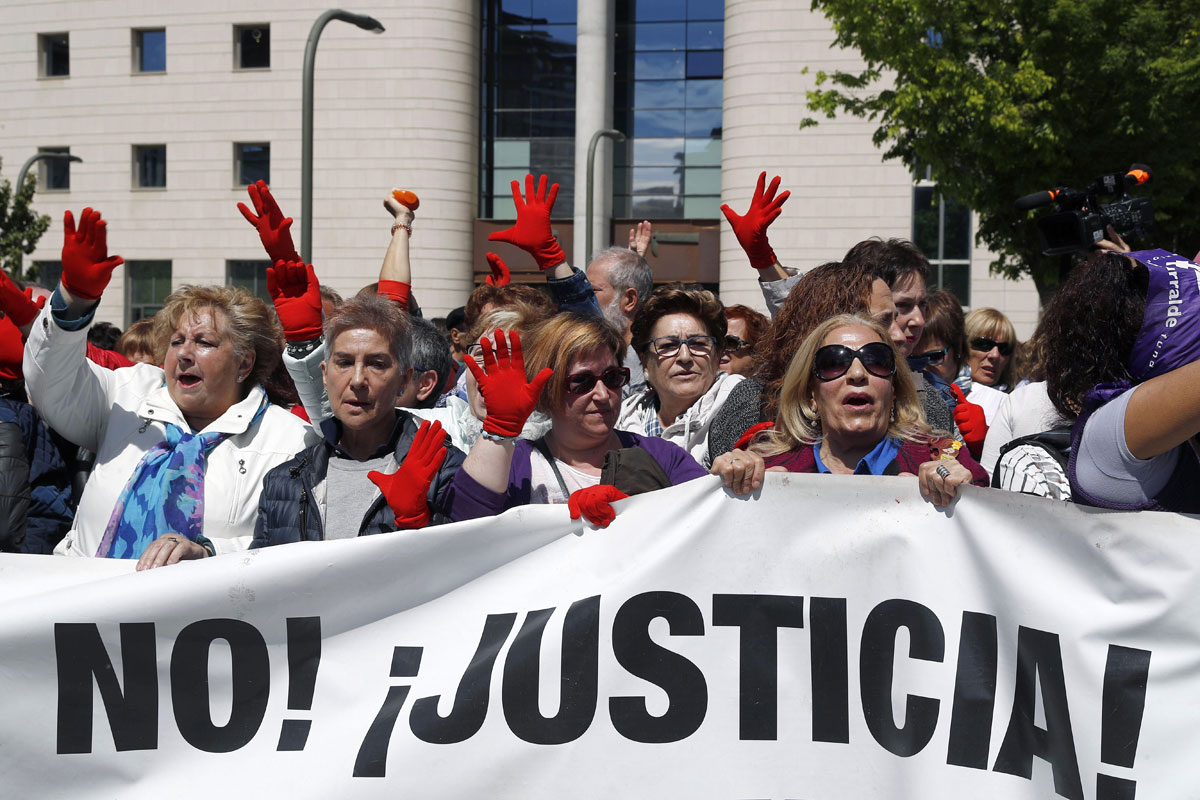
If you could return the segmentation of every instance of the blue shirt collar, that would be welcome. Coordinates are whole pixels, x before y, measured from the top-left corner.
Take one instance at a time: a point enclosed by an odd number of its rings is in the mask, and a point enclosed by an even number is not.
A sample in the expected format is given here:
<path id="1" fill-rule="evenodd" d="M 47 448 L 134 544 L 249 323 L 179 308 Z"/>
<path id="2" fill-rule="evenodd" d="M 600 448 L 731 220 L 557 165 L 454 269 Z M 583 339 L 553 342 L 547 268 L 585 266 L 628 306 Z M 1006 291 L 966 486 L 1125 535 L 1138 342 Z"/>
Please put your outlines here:
<path id="1" fill-rule="evenodd" d="M 854 472 L 857 475 L 884 475 L 887 467 L 894 461 L 900 450 L 899 444 L 889 437 L 885 436 L 858 464 Z M 831 473 L 822 460 L 820 453 L 820 440 L 812 445 L 818 473 Z"/>

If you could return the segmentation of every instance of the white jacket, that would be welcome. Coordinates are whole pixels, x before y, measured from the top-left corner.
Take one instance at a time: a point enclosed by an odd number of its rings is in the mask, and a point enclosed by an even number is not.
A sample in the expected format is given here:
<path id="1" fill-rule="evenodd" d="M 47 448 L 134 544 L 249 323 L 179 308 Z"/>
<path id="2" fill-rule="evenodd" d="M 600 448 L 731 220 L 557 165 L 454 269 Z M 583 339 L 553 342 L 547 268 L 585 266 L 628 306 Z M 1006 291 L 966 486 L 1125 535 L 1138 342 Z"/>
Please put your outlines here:
<path id="1" fill-rule="evenodd" d="M 54 323 L 48 305 L 35 322 L 25 349 L 24 373 L 31 400 L 48 425 L 72 442 L 96 452 L 96 464 L 86 484 L 72 528 L 54 553 L 94 557 L 117 501 L 147 450 L 165 439 L 165 422 L 191 430 L 166 390 L 163 369 L 143 364 L 116 370 L 104 369 L 85 359 L 86 330 L 66 331 Z M 319 436 L 301 420 L 278 406 L 269 407 L 256 428 L 248 428 L 265 392 L 257 386 L 204 430 L 235 434 L 209 452 L 205 474 L 204 536 L 210 540 L 217 554 L 247 549 L 253 534 L 263 477 L 268 471 L 317 441 Z"/>
<path id="2" fill-rule="evenodd" d="M 678 445 L 686 450 L 701 464 L 706 468 L 710 466 L 708 438 L 713 418 L 723 405 L 732 389 L 743 380 L 744 376 L 719 373 L 713 386 L 672 423 L 664 428 L 661 437 Z M 648 421 L 657 415 L 656 396 L 652 389 L 624 401 L 615 427 L 620 430 L 646 435 Z"/>

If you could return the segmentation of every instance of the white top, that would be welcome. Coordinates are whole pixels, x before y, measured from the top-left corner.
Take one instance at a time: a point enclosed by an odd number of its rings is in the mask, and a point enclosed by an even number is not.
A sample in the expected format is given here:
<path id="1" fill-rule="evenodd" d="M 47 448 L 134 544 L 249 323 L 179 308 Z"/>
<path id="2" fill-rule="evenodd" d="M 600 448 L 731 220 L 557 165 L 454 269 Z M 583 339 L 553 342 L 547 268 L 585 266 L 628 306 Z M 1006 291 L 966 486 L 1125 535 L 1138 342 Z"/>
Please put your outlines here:
<path id="1" fill-rule="evenodd" d="M 1050 401 L 1046 382 L 1034 382 L 1021 385 L 1005 396 L 993 417 L 989 419 L 989 427 L 980 462 L 990 476 L 994 471 L 1000 450 L 1008 442 L 1021 437 L 1053 429 L 1067 423 Z"/>
<path id="2" fill-rule="evenodd" d="M 990 427 L 993 422 L 1001 405 L 1007 397 L 1007 393 L 989 386 L 983 385 L 974 381 L 970 390 L 966 395 L 968 401 L 983 408 L 987 423 Z"/>
<path id="3" fill-rule="evenodd" d="M 47 423 L 67 439 L 96 453 L 96 464 L 86 484 L 71 529 L 54 553 L 94 557 L 119 497 L 147 451 L 164 440 L 166 422 L 191 430 L 166 388 L 163 369 L 144 364 L 109 371 L 85 359 L 86 330 L 66 331 L 53 322 L 48 305 L 35 321 L 24 354 L 24 374 L 31 399 Z M 203 533 L 218 554 L 248 549 L 254 531 L 263 479 L 267 472 L 318 441 L 320 436 L 299 418 L 277 406 L 269 406 L 257 427 L 249 427 L 265 393 L 257 386 L 204 430 L 232 434 L 208 453 L 205 473 Z"/>
<path id="4" fill-rule="evenodd" d="M 566 504 L 570 496 L 564 495 L 557 479 L 549 463 L 537 448 L 531 448 L 530 454 L 531 476 L 531 504 Z M 564 462 L 556 458 L 555 462 L 570 493 L 586 487 L 598 485 L 600 481 L 600 475 L 589 475 L 569 466 Z"/>

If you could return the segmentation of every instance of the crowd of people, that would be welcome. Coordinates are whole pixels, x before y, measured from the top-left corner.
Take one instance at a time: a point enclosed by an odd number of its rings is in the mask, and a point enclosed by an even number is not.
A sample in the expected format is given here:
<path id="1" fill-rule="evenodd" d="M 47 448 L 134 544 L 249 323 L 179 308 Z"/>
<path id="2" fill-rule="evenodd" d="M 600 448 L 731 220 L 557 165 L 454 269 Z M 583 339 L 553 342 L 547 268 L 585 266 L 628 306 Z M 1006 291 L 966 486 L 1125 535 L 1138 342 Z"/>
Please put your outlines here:
<path id="1" fill-rule="evenodd" d="M 546 278 L 545 285 L 517 284 L 498 255 L 487 255 L 492 275 L 443 320 L 425 320 L 413 290 L 409 247 L 420 199 L 395 189 L 383 201 L 391 230 L 378 281 L 344 300 L 296 252 L 285 215 L 263 182 L 248 187 L 251 205 L 237 204 L 268 253 L 268 303 L 239 287 L 180 286 L 157 314 L 121 332 L 93 317 L 121 257 L 108 253 L 106 221 L 94 209 L 65 214 L 61 281 L 55 288 L 20 287 L 0 276 L 0 551 L 137 559 L 139 570 L 296 541 L 348 538 L 490 516 L 527 503 L 566 504 L 572 518 L 607 527 L 620 499 L 712 475 L 740 496 L 762 492 L 766 471 L 900 476 L 937 507 L 950 505 L 966 483 L 1112 509 L 1200 512 L 1200 465 L 1192 441 L 1200 430 L 1200 292 L 1184 258 L 1171 267 L 1129 250 L 1114 233 L 1071 272 L 1047 307 L 1030 342 L 1018 342 L 1012 322 L 995 309 L 964 310 L 950 291 L 928 291 L 929 263 L 910 241 L 874 238 L 852 245 L 842 259 L 803 271 L 782 265 L 767 238 L 789 195 L 762 173 L 745 214 L 721 207 L 759 280 L 768 314 L 723 302 L 702 286 L 656 283 L 645 253 L 653 233 L 648 221 L 630 231 L 629 246 L 604 248 L 582 269 L 569 263 L 549 224 L 559 186 L 531 176 L 513 184 L 516 224 L 489 237 L 528 252 Z"/>

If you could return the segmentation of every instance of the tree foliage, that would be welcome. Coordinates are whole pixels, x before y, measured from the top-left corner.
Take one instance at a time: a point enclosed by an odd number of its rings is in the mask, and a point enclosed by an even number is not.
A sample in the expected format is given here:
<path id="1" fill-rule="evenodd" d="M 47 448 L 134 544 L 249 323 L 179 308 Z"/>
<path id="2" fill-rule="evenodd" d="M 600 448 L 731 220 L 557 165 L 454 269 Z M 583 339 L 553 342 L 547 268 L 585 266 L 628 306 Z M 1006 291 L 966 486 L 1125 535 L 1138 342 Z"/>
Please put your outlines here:
<path id="1" fill-rule="evenodd" d="M 36 186 L 36 175 L 32 172 L 26 176 L 25 184 L 14 193 L 12 183 L 6 179 L 0 179 L 0 266 L 15 280 L 24 280 L 21 265 L 23 256 L 32 253 L 41 237 L 48 228 L 51 220 L 48 215 L 38 214 L 30 207 Z"/>
<path id="2" fill-rule="evenodd" d="M 1009 277 L 1031 274 L 1042 292 L 1058 283 L 1063 262 L 1040 256 L 1033 219 L 1038 212 L 1017 212 L 1013 202 L 1022 195 L 1057 186 L 1084 189 L 1099 174 L 1124 170 L 1136 161 L 1150 165 L 1155 176 L 1149 191 L 1155 207 L 1156 229 L 1151 241 L 1135 243 L 1190 254 L 1200 247 L 1200 163 L 1193 146 L 1200 128 L 1200 0 L 814 0 L 813 5 L 832 21 L 838 46 L 858 50 L 867 66 L 859 72 L 817 73 L 817 89 L 808 93 L 808 109 L 832 119 L 839 111 L 879 122 L 873 138 L 888 159 L 899 159 L 914 171 L 927 165 L 944 193 L 971 207 L 978 215 L 977 237 L 998 256 L 992 270 Z"/>

